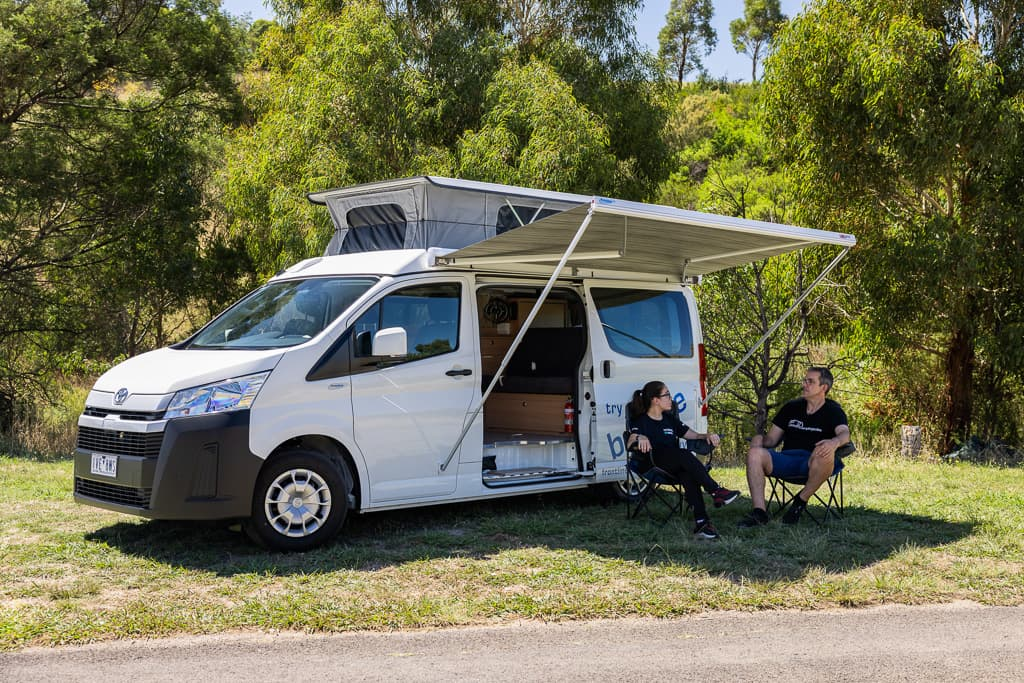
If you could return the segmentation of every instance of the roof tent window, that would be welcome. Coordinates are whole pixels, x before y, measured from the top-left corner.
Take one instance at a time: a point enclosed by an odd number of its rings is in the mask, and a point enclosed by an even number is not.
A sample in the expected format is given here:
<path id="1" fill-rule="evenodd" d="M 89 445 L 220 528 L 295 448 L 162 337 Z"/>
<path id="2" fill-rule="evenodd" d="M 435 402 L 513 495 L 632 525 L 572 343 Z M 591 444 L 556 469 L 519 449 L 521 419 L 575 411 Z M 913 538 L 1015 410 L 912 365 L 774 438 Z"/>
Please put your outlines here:
<path id="1" fill-rule="evenodd" d="M 349 228 L 345 236 L 340 253 L 353 253 L 404 248 L 407 223 L 404 211 L 400 205 L 391 203 L 356 207 L 347 212 L 346 221 Z"/>
<path id="2" fill-rule="evenodd" d="M 513 229 L 542 219 L 560 212 L 556 209 L 548 209 L 526 206 L 506 204 L 500 207 L 497 213 L 496 228 L 496 234 L 499 235 Z"/>

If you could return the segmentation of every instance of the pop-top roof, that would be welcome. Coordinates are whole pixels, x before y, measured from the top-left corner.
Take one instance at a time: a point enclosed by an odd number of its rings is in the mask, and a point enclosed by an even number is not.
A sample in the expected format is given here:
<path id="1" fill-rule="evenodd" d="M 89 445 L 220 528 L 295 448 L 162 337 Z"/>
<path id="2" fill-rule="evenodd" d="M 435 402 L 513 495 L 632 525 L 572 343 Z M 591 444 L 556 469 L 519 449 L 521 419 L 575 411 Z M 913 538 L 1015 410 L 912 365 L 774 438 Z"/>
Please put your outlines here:
<path id="1" fill-rule="evenodd" d="M 456 250 L 437 260 L 450 267 L 497 272 L 548 272 L 557 264 L 589 213 L 590 221 L 566 266 L 583 275 L 626 274 L 643 279 L 683 280 L 814 245 L 855 246 L 853 235 L 690 211 L 665 206 L 470 181 L 426 176 L 368 184 L 310 194 L 311 201 L 329 206 L 337 230 L 325 255 L 346 253 L 345 244 L 374 249 L 443 247 Z M 393 222 L 386 232 L 374 224 L 350 225 L 347 219 L 376 215 L 393 218 L 399 210 L 405 216 L 404 231 L 395 230 Z M 386 205 L 391 213 L 373 214 L 367 207 Z M 365 229 L 367 238 L 352 239 Z M 404 243 L 395 244 L 401 234 Z M 375 245 L 373 236 L 382 237 Z"/>

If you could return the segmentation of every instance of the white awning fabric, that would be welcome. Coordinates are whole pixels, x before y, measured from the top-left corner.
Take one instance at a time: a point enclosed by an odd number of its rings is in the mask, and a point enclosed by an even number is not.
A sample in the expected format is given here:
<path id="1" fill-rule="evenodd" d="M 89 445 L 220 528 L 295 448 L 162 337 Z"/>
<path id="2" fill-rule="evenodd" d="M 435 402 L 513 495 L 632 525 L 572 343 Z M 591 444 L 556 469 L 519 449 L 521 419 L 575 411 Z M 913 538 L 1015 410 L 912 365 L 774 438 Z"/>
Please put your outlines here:
<path id="1" fill-rule="evenodd" d="M 681 210 L 676 208 L 595 197 L 592 201 L 439 257 L 438 262 L 452 267 L 496 272 L 525 273 L 550 272 L 564 254 L 569 243 L 593 206 L 591 221 L 565 268 L 581 276 L 628 276 L 635 279 L 678 281 L 753 262 L 772 256 L 814 245 L 834 245 L 847 249 L 857 244 L 853 235 Z"/>

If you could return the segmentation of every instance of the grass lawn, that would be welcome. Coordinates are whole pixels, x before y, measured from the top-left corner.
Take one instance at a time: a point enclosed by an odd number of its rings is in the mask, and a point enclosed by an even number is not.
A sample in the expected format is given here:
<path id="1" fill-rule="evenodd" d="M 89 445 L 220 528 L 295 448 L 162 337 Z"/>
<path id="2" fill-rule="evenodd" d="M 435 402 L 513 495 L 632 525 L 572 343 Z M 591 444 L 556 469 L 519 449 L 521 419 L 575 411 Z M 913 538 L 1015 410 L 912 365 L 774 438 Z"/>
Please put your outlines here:
<path id="1" fill-rule="evenodd" d="M 851 457 L 846 474 L 847 518 L 820 529 L 807 520 L 795 529 L 775 523 L 761 529 L 739 530 L 735 522 L 750 509 L 746 498 L 711 514 L 724 537 L 715 543 L 692 540 L 690 519 L 659 527 L 645 520 L 626 521 L 622 505 L 603 506 L 582 493 L 546 495 L 373 514 L 349 519 L 342 538 L 328 547 L 304 554 L 286 555 L 262 551 L 222 525 L 146 521 L 75 504 L 71 495 L 71 461 L 45 462 L 0 456 L 0 651 L 28 646 L 246 629 L 320 631 L 411 628 L 491 623 L 523 619 L 559 620 L 625 616 L 666 616 L 720 609 L 752 610 L 946 602 L 961 599 L 1001 605 L 1024 605 L 1024 470 Z M 717 468 L 714 475 L 727 486 L 744 489 L 741 469 Z"/>

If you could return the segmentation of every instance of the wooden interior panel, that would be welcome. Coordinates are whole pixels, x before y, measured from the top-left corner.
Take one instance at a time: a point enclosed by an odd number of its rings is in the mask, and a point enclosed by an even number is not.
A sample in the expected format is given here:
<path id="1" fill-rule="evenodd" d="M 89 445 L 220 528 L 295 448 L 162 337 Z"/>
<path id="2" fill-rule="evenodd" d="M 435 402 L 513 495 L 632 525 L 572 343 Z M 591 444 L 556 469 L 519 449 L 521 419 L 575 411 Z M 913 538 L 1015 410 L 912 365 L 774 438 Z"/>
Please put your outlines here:
<path id="1" fill-rule="evenodd" d="M 564 434 L 564 406 L 567 397 L 563 395 L 495 392 L 489 397 L 484 409 L 484 428 L 489 429 L 547 434 Z"/>
<path id="2" fill-rule="evenodd" d="M 482 373 L 490 377 L 496 373 L 501 361 L 507 352 L 513 339 L 513 336 L 494 336 L 489 335 L 481 337 L 481 351 Z"/>

